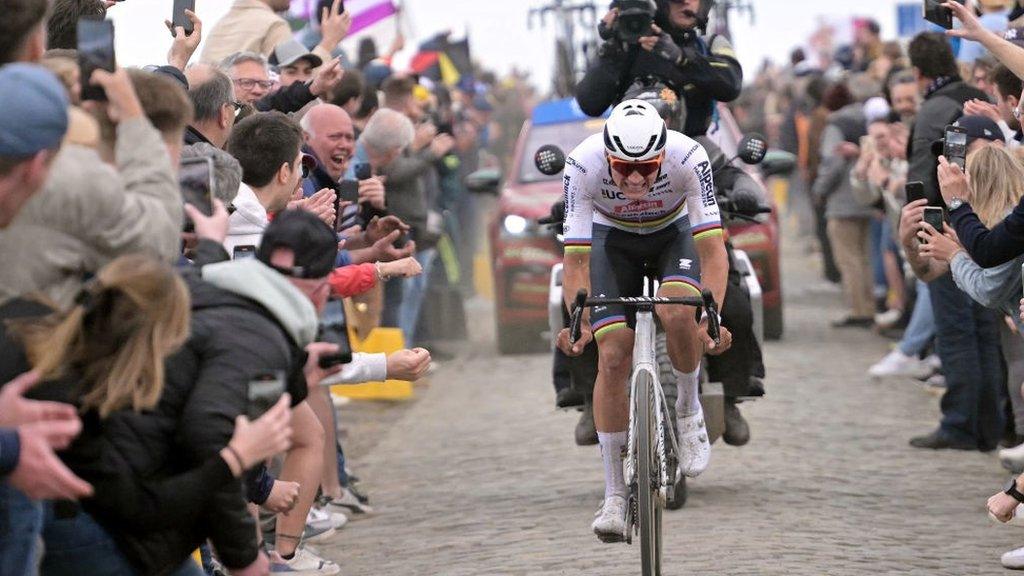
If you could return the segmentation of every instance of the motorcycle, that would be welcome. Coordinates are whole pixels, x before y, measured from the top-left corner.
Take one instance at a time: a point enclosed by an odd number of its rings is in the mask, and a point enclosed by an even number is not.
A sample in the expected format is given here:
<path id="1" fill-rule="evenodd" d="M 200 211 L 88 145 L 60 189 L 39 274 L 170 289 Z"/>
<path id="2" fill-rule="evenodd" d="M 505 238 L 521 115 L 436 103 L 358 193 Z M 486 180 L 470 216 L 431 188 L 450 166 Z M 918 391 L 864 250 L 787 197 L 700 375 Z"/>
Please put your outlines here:
<path id="1" fill-rule="evenodd" d="M 763 345 L 764 337 L 762 290 L 749 256 L 742 250 L 733 248 L 731 264 L 739 273 L 741 283 L 749 295 L 754 318 L 754 333 L 759 344 Z M 713 444 L 725 431 L 725 399 L 722 383 L 708 381 L 706 369 L 702 369 L 701 398 L 709 439 Z M 559 263 L 552 266 L 548 297 L 548 316 L 553 349 L 558 334 L 565 325 L 565 312 L 563 296 L 563 264 Z M 728 190 L 716 190 L 723 222 L 727 227 L 730 222 L 743 221 L 756 223 L 759 216 L 771 212 L 771 208 L 757 203 L 735 201 L 729 197 Z M 764 138 L 756 134 L 746 135 L 739 143 L 737 155 L 713 169 L 717 189 L 720 173 L 738 159 L 749 165 L 757 165 L 764 161 L 768 146 Z M 660 379 L 674 420 L 675 377 L 667 349 L 667 340 L 664 330 L 658 329 L 656 347 Z M 553 175 L 562 171 L 565 163 L 564 152 L 554 146 L 548 145 L 540 148 L 535 155 L 535 164 L 542 173 Z M 563 242 L 562 230 L 565 214 L 564 203 L 560 201 L 553 205 L 549 216 L 538 220 L 538 224 L 546 226 L 553 230 L 559 243 Z M 679 475 L 673 496 L 667 504 L 667 509 L 678 509 L 684 505 L 687 497 L 686 476 Z M 775 173 L 785 172 L 786 166 L 772 166 L 771 171 Z M 752 399 L 757 396 L 741 397 L 741 400 Z"/>

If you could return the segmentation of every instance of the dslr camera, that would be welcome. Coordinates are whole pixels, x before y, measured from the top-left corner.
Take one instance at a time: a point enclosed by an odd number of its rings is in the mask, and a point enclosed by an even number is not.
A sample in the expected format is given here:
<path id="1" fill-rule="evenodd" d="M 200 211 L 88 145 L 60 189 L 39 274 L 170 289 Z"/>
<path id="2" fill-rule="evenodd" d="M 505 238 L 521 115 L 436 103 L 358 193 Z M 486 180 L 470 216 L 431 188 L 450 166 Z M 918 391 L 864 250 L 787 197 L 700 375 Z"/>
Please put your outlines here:
<path id="1" fill-rule="evenodd" d="M 652 35 L 652 26 L 657 10 L 654 0 L 613 0 L 609 9 L 618 9 L 618 15 L 609 30 L 602 25 L 601 35 L 605 40 L 613 37 L 627 44 L 637 44 L 641 37 Z"/>

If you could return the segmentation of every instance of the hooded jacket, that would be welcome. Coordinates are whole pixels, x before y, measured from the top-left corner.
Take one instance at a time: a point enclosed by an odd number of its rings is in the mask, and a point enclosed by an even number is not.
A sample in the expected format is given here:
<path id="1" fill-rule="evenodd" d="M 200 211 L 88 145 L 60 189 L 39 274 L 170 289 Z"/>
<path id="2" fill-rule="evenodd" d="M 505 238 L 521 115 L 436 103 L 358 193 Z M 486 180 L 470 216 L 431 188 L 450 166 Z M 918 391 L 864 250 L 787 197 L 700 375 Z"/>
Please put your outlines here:
<path id="1" fill-rule="evenodd" d="M 102 421 L 94 414 L 84 415 L 85 432 L 62 457 L 77 474 L 94 485 L 97 494 L 80 504 L 109 532 L 132 563 L 143 574 L 166 574 L 180 565 L 204 540 L 211 540 L 222 562 L 230 568 L 242 568 L 255 561 L 258 551 L 255 522 L 247 510 L 242 480 L 233 478 L 218 453 L 233 436 L 235 417 L 246 414 L 248 382 L 256 376 L 283 371 L 294 404 L 307 397 L 303 368 L 306 357 L 303 349 L 316 333 L 316 314 L 310 301 L 278 273 L 253 259 L 205 266 L 206 282 L 191 270 L 184 275 L 192 298 L 191 334 L 185 345 L 165 361 L 165 387 L 158 405 L 150 412 L 118 411 Z M 45 387 L 32 392 L 50 399 L 74 400 L 74 386 L 66 383 L 55 392 Z"/>
<path id="2" fill-rule="evenodd" d="M 234 247 L 247 245 L 259 246 L 263 234 L 269 223 L 269 218 L 266 208 L 262 205 L 252 189 L 243 182 L 232 204 L 236 210 L 229 216 L 229 223 L 228 234 L 224 242 L 224 246 L 229 254 L 233 253 Z"/>

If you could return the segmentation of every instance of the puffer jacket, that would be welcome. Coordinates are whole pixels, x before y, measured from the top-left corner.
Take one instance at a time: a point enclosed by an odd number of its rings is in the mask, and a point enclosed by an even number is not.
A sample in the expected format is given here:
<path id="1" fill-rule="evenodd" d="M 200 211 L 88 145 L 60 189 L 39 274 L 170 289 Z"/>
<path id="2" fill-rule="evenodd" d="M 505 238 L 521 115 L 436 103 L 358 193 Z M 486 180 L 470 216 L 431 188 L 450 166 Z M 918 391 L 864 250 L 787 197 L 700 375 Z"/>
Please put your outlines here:
<path id="1" fill-rule="evenodd" d="M 94 485 L 96 496 L 82 501 L 81 506 L 108 531 L 141 574 L 165 574 L 178 567 L 204 540 L 211 540 L 222 562 L 230 568 L 244 568 L 256 559 L 258 551 L 255 522 L 248 513 L 242 480 L 233 478 L 218 453 L 233 436 L 235 417 L 247 413 L 247 383 L 256 376 L 279 370 L 285 373 L 294 404 L 303 400 L 307 393 L 302 369 L 306 358 L 303 350 L 316 333 L 316 313 L 308 299 L 279 274 L 253 259 L 204 266 L 205 282 L 193 270 L 185 273 L 192 299 L 191 336 L 182 349 L 167 359 L 165 387 L 157 408 L 147 412 L 118 411 L 102 421 L 93 413 L 84 415 L 85 431 L 62 457 L 77 474 Z M 73 382 L 41 386 L 33 391 L 33 397 L 73 402 L 78 393 Z M 232 290 L 243 284 L 253 288 L 242 295 Z M 3 367 L 12 366 L 5 346 Z M 24 364 L 7 371 L 24 371 Z"/>

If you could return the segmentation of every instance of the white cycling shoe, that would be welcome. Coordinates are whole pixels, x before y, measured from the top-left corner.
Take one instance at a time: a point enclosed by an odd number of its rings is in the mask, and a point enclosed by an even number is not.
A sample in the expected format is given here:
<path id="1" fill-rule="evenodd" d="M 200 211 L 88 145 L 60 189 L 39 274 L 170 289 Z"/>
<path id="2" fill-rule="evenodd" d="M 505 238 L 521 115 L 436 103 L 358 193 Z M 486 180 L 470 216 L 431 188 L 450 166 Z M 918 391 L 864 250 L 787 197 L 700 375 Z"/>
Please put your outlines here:
<path id="1" fill-rule="evenodd" d="M 703 411 L 700 407 L 697 412 L 689 416 L 678 416 L 678 439 L 680 451 L 679 460 L 679 466 L 682 474 L 691 478 L 699 476 L 708 467 L 710 456 L 711 447 L 705 424 Z"/>
<path id="2" fill-rule="evenodd" d="M 625 498 L 621 496 L 610 496 L 604 500 L 601 507 L 595 514 L 596 518 L 592 524 L 592 529 L 601 541 L 607 543 L 623 542 L 625 538 L 626 528 L 625 516 L 627 503 Z"/>

